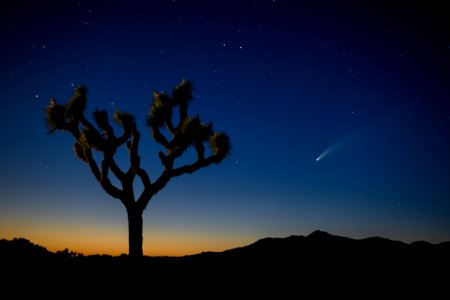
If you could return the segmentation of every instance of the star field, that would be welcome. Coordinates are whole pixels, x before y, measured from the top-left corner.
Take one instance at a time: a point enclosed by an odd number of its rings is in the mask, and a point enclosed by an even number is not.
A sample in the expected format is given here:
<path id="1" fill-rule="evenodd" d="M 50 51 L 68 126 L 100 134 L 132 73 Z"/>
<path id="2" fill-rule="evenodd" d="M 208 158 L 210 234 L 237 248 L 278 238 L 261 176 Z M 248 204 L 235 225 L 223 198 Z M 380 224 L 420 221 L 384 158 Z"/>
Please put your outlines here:
<path id="1" fill-rule="evenodd" d="M 87 116 L 98 107 L 112 113 L 118 108 L 135 114 L 141 135 L 140 153 L 143 165 L 153 179 L 162 170 L 157 154 L 159 149 L 144 122 L 152 100 L 152 91 L 169 91 L 185 77 L 196 85 L 190 112 L 212 121 L 215 128 L 226 131 L 231 138 L 233 155 L 222 163 L 176 179 L 154 198 L 144 213 L 144 253 L 148 255 L 182 255 L 211 250 L 217 251 L 250 243 L 261 237 L 306 234 L 317 229 L 351 237 L 382 236 L 403 241 L 426 240 L 432 242 L 450 240 L 450 66 L 450 17 L 441 4 L 433 1 L 422 5 L 393 1 L 371 3 L 322 1 L 311 3 L 300 1 L 160 1 L 100 2 L 96 1 L 45 1 L 37 3 L 22 1 L 5 4 L 0 13 L 0 31 L 2 35 L 0 82 L 2 136 L 0 162 L 0 238 L 23 236 L 52 250 L 69 248 L 79 252 L 120 254 L 127 251 L 126 213 L 120 202 L 104 193 L 87 167 L 73 155 L 73 138 L 63 133 L 47 136 L 44 120 L 44 110 L 51 96 L 65 103 L 76 85 L 84 84 L 89 88 Z M 126 166 L 126 156 L 119 161 Z"/>

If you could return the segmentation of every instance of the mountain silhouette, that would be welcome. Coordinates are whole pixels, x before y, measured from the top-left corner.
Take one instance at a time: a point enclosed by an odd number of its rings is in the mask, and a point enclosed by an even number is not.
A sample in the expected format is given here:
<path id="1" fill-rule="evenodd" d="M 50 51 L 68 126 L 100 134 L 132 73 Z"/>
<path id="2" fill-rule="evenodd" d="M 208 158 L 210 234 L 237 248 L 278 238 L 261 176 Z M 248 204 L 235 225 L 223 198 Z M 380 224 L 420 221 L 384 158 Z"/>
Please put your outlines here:
<path id="1" fill-rule="evenodd" d="M 450 241 L 434 244 L 424 241 L 416 241 L 409 244 L 403 242 L 380 237 L 372 237 L 360 239 L 356 239 L 330 234 L 324 231 L 317 230 L 306 236 L 298 236 L 294 235 L 284 238 L 264 238 L 245 246 L 231 249 L 220 252 L 204 252 L 197 254 L 180 257 L 144 257 L 153 261 L 162 260 L 194 260 L 225 259 L 229 257 L 239 258 L 240 257 L 247 257 L 255 260 L 262 257 L 266 259 L 284 259 L 297 257 L 302 260 L 304 255 L 308 254 L 314 256 L 321 254 L 327 254 L 331 256 L 337 253 L 346 256 L 376 254 L 380 256 L 384 253 L 388 253 L 393 256 L 397 253 L 402 255 L 411 254 L 424 254 L 431 252 L 438 256 L 444 253 L 450 253 Z M 114 258 L 126 260 L 126 256 L 114 257 L 107 255 L 98 255 L 84 256 L 83 254 L 74 252 L 67 249 L 55 252 L 48 251 L 45 247 L 35 244 L 24 238 L 15 238 L 11 240 L 0 239 L 0 258 L 4 259 L 34 257 L 34 258 L 61 257 L 69 257 Z"/>
<path id="2" fill-rule="evenodd" d="M 0 239 L 0 257 L 2 258 L 9 257 L 7 258 L 23 257 L 21 258 L 28 257 L 48 257 L 54 253 L 49 251 L 44 247 L 34 244 L 28 240 L 23 238 L 15 238 L 9 241 L 4 239 Z"/>
<path id="3" fill-rule="evenodd" d="M 68 285 L 81 280 L 83 287 L 100 288 L 92 285 L 100 280 L 107 282 L 109 287 L 114 281 L 122 287 L 133 286 L 138 282 L 152 283 L 152 286 L 185 286 L 198 292 L 205 286 L 226 291 L 241 289 L 263 296 L 265 290 L 290 293 L 300 287 L 324 296 L 331 291 L 344 295 L 357 288 L 371 291 L 376 294 L 381 291 L 394 290 L 403 292 L 412 288 L 435 292 L 446 286 L 449 279 L 450 259 L 450 242 L 434 244 L 420 240 L 409 244 L 380 237 L 355 239 L 334 235 L 318 230 L 306 236 L 291 236 L 284 238 L 263 238 L 249 245 L 220 252 L 207 252 L 181 257 L 148 257 L 135 258 L 124 255 L 116 257 L 105 255 L 94 255 L 86 256 L 66 250 L 53 253 L 24 239 L 0 240 L 0 261 L 4 274 L 15 274 L 25 281 L 48 280 L 59 284 Z M 40 277 L 44 269 L 51 277 Z M 177 292 L 170 289 L 165 291 Z"/>

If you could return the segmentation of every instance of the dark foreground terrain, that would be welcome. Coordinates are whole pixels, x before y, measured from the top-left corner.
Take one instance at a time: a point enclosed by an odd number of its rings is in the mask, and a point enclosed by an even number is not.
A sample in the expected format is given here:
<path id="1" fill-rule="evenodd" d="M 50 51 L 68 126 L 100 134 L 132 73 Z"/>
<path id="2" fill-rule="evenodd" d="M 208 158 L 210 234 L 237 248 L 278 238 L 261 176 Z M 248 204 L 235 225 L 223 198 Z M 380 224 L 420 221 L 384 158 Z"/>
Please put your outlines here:
<path id="1" fill-rule="evenodd" d="M 269 296 L 276 292 L 278 296 L 285 295 L 312 293 L 316 295 L 351 295 L 362 298 L 394 292 L 398 295 L 427 296 L 427 298 L 439 295 L 447 297 L 450 278 L 450 242 L 435 244 L 416 242 L 409 244 L 377 237 L 357 240 L 333 235 L 320 231 L 316 231 L 307 236 L 293 236 L 286 238 L 266 238 L 247 246 L 220 252 L 209 252 L 183 257 L 145 257 L 136 260 L 126 256 L 84 256 L 66 250 L 53 253 L 24 239 L 0 240 L 0 260 L 3 287 L 19 284 L 28 287 L 20 291 L 25 293 L 35 291 L 45 294 L 58 288 L 71 293 L 81 293 L 87 289 L 102 292 L 104 296 L 116 293 L 154 295 L 163 292 L 165 296 L 188 294 L 215 299 L 225 295 L 240 298 L 233 293 L 239 291 L 255 296 Z M 364 290 L 365 296 L 359 292 Z"/>

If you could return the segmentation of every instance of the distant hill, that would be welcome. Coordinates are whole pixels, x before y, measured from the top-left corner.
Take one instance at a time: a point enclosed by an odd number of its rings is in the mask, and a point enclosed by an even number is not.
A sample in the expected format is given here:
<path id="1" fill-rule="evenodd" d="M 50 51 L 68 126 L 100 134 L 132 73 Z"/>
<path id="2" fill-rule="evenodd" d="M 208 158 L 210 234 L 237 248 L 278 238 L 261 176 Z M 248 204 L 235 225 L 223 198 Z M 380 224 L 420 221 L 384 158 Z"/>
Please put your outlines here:
<path id="1" fill-rule="evenodd" d="M 51 280 L 65 284 L 81 281 L 89 285 L 101 279 L 109 283 L 120 282 L 120 286 L 134 285 L 136 281 L 144 281 L 155 286 L 171 283 L 185 285 L 189 283 L 191 287 L 212 286 L 220 290 L 241 288 L 255 290 L 260 296 L 265 289 L 273 290 L 281 287 L 290 293 L 298 288 L 307 289 L 317 288 L 318 295 L 331 289 L 325 285 L 344 288 L 352 290 L 357 287 L 376 291 L 412 289 L 412 288 L 438 291 L 450 282 L 450 242 L 436 244 L 420 241 L 409 244 L 379 237 L 355 239 L 333 235 L 322 231 L 315 231 L 307 236 L 292 236 L 284 238 L 264 238 L 249 245 L 220 252 L 208 252 L 182 257 L 144 257 L 138 260 L 123 256 L 115 257 L 104 255 L 85 256 L 66 250 L 53 253 L 24 239 L 0 240 L 0 262 L 3 274 L 13 274 L 22 281 Z M 42 277 L 43 270 L 51 277 Z M 407 282 L 406 287 L 399 282 Z"/>
<path id="2" fill-rule="evenodd" d="M 256 254 L 270 256 L 276 255 L 291 256 L 297 256 L 303 253 L 313 255 L 324 254 L 333 256 L 335 254 L 348 256 L 349 255 L 361 255 L 362 253 L 380 255 L 389 253 L 404 252 L 401 254 L 426 251 L 444 252 L 450 250 L 450 242 L 445 242 L 437 244 L 433 244 L 423 241 L 418 241 L 408 244 L 402 242 L 379 237 L 372 237 L 361 239 L 354 239 L 330 234 L 323 231 L 317 230 L 306 236 L 292 236 L 285 238 L 265 238 L 247 246 L 225 251 L 223 253 L 243 255 L 247 254 L 254 255 Z"/>
<path id="3" fill-rule="evenodd" d="M 23 238 L 15 238 L 11 240 L 1 239 L 0 242 L 0 257 L 47 257 L 53 254 L 53 253 L 49 251 L 45 248 L 39 245 L 34 244 L 28 240 Z"/>
<path id="4" fill-rule="evenodd" d="M 330 234 L 326 232 L 317 230 L 307 236 L 292 236 L 285 238 L 264 238 L 250 245 L 221 252 L 208 252 L 186 257 L 186 260 L 194 260 L 209 265 L 213 262 L 222 262 L 226 268 L 238 267 L 243 268 L 269 268 L 276 270 L 299 268 L 313 272 L 320 269 L 325 269 L 331 273 L 342 269 L 362 271 L 369 268 L 374 271 L 384 269 L 404 270 L 408 268 L 429 268 L 450 262 L 450 241 L 437 244 L 433 244 L 423 241 L 418 241 L 410 244 L 379 237 L 373 237 L 361 239 L 354 239 Z"/>

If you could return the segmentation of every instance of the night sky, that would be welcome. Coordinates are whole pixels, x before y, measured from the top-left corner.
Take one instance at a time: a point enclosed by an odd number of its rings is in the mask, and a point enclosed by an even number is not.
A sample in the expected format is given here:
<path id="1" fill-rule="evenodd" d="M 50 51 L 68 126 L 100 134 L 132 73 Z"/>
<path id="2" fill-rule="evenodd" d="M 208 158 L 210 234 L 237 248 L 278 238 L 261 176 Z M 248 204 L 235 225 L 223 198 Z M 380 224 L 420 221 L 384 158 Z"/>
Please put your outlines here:
<path id="1" fill-rule="evenodd" d="M 88 117 L 97 108 L 107 109 L 111 113 L 118 109 L 135 113 L 141 135 L 140 153 L 143 166 L 154 180 L 162 170 L 157 153 L 160 148 L 152 139 L 145 118 L 152 101 L 152 91 L 169 91 L 184 78 L 190 79 L 195 87 L 190 115 L 199 114 L 204 121 L 213 121 L 215 130 L 226 130 L 232 141 L 232 156 L 221 163 L 175 179 L 152 199 L 144 214 L 144 255 L 180 255 L 222 250 L 251 243 L 260 238 L 308 234 L 317 229 L 354 238 L 381 236 L 407 242 L 418 240 L 438 242 L 450 239 L 450 12 L 432 1 L 422 1 L 422 5 L 396 1 L 298 1 L 276 0 L 246 1 L 2 1 L 0 12 L 1 53 L 0 60 L 0 129 L 0 238 L 24 237 L 53 251 L 66 248 L 87 254 L 102 253 L 117 255 L 129 251 L 126 211 L 120 202 L 104 192 L 87 167 L 73 153 L 73 138 L 64 131 L 48 136 L 45 124 L 45 109 L 51 95 L 61 102 L 67 101 L 77 84 L 88 86 Z"/>

